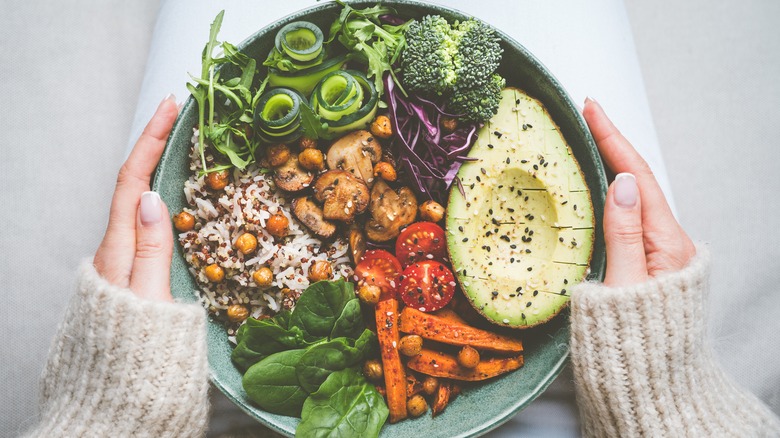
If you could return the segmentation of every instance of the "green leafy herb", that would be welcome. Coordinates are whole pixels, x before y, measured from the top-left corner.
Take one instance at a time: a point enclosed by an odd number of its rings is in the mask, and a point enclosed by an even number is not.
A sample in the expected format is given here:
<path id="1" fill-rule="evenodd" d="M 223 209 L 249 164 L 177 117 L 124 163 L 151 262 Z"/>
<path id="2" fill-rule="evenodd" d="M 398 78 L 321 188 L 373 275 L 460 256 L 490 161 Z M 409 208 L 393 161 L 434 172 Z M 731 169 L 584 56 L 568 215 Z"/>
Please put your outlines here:
<path id="1" fill-rule="evenodd" d="M 389 413 L 388 409 L 383 399 L 374 386 L 367 381 L 357 369 L 352 368 L 331 373 L 317 391 L 309 396 L 304 403 L 301 415 L 302 419 L 296 430 L 296 437 L 316 438 L 325 437 L 377 437 Z"/>
<path id="2" fill-rule="evenodd" d="M 298 349 L 285 351 L 276 353 L 249 368 L 243 377 L 242 382 L 249 398 L 254 401 L 263 409 L 273 413 L 291 416 L 299 416 L 304 402 L 309 395 L 299 384 L 296 371 L 296 367 L 307 350 Z"/>
<path id="3" fill-rule="evenodd" d="M 375 87 L 381 97 L 384 89 L 383 78 L 385 72 L 389 72 L 394 75 L 392 64 L 398 59 L 406 44 L 404 33 L 410 22 L 398 26 L 386 25 L 381 24 L 379 17 L 386 14 L 395 14 L 395 9 L 380 5 L 361 9 L 355 9 L 342 1 L 336 0 L 343 8 L 338 19 L 332 23 L 329 36 L 328 43 L 336 39 L 349 50 L 356 55 L 357 59 L 367 64 L 367 77 L 373 78 Z"/>
<path id="4" fill-rule="evenodd" d="M 190 75 L 192 82 L 186 85 L 198 105 L 198 145 L 203 174 L 231 167 L 223 164 L 208 169 L 205 150 L 207 142 L 233 166 L 243 169 L 255 161 L 255 153 L 260 141 L 250 134 L 253 113 L 258 99 L 265 87 L 266 81 L 262 82 L 253 94 L 253 88 L 257 71 L 257 61 L 245 55 L 230 43 L 216 41 L 225 11 L 221 11 L 211 24 L 209 38 L 202 55 L 202 67 L 200 77 Z M 220 47 L 224 55 L 214 58 L 214 51 Z"/>
<path id="5" fill-rule="evenodd" d="M 302 105 L 300 109 L 300 114 L 301 118 L 300 121 L 303 132 L 303 136 L 316 140 L 317 139 L 326 137 L 328 134 L 328 125 L 322 122 L 321 117 L 313 111 L 309 105 Z"/>

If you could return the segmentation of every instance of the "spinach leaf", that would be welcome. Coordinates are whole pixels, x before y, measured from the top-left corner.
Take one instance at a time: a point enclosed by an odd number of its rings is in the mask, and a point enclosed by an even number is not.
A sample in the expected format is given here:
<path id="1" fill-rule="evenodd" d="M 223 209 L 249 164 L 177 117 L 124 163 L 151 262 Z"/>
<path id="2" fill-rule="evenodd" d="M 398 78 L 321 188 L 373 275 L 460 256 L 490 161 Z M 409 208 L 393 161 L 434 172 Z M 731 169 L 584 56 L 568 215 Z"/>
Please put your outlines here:
<path id="1" fill-rule="evenodd" d="M 377 437 L 388 415 L 389 411 L 382 397 L 372 385 L 354 368 L 349 368 L 331 374 L 320 387 L 318 391 L 310 395 L 304 403 L 301 415 L 302 419 L 296 430 L 296 437 L 316 438 L 323 437 L 344 437 L 348 436 L 363 437 Z"/>
<path id="2" fill-rule="evenodd" d="M 332 330 L 330 334 L 330 338 L 346 337 L 355 339 L 359 337 L 365 328 L 365 324 L 361 310 L 359 301 L 356 297 L 347 302 L 341 314 L 335 322 Z"/>
<path id="3" fill-rule="evenodd" d="M 295 370 L 296 365 L 304 354 L 306 350 L 298 349 L 276 353 L 251 366 L 243 376 L 242 385 L 249 398 L 264 410 L 278 414 L 292 416 L 299 416 L 304 402 L 309 394 L 300 387 Z"/>
<path id="4" fill-rule="evenodd" d="M 331 373 L 356 365 L 370 355 L 372 350 L 376 345 L 376 335 L 366 328 L 357 340 L 341 337 L 308 348 L 296 366 L 296 373 L 301 386 L 310 393 L 315 392 Z"/>
<path id="5" fill-rule="evenodd" d="M 257 362 L 274 353 L 286 350 L 301 348 L 310 345 L 304 338 L 303 332 L 297 327 L 287 328 L 289 320 L 289 312 L 285 314 L 279 314 L 273 318 L 261 320 L 250 318 L 239 329 L 236 336 L 237 345 L 230 356 L 240 369 L 245 370 Z"/>
<path id="6" fill-rule="evenodd" d="M 299 298 L 290 318 L 290 325 L 301 329 L 306 340 L 311 342 L 330 336 L 337 319 L 340 317 L 347 302 L 355 296 L 352 284 L 342 279 L 335 281 L 321 281 L 309 286 Z"/>

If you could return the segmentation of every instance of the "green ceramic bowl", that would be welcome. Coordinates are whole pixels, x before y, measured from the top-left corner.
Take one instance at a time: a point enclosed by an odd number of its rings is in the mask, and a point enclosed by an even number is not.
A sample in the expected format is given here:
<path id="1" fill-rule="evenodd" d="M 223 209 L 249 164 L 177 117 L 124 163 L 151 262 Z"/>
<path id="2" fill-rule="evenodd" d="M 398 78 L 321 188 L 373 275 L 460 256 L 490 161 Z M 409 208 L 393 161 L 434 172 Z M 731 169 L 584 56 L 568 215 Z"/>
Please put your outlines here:
<path id="1" fill-rule="evenodd" d="M 482 384 L 469 387 L 434 420 L 428 415 L 384 426 L 381 437 L 464 437 L 481 435 L 505 422 L 539 396 L 565 366 L 568 355 L 568 340 L 567 311 L 545 325 L 525 332 L 525 364 L 521 369 Z M 497 29 L 505 52 L 499 72 L 507 79 L 508 84 L 522 88 L 545 105 L 571 147 L 582 169 L 591 192 L 595 211 L 597 235 L 589 278 L 603 278 L 605 255 L 601 221 L 607 185 L 604 170 L 594 142 L 584 121 L 564 89 L 546 68 L 519 43 Z M 299 419 L 267 413 L 252 405 L 242 388 L 241 375 L 230 360 L 231 347 L 223 326 L 211 320 L 208 326 L 208 355 L 213 383 L 244 411 L 268 427 L 284 435 L 293 436 Z M 191 96 L 186 102 L 176 123 L 154 178 L 153 189 L 160 193 L 172 213 L 186 206 L 182 183 L 189 177 L 188 153 L 193 126 L 197 123 L 197 106 Z M 287 23 L 298 20 L 311 21 L 326 30 L 338 14 L 339 6 L 333 3 L 326 3 L 292 14 L 257 32 L 238 46 L 243 52 L 262 61 L 272 47 L 275 33 Z M 189 273 L 179 245 L 175 245 L 172 269 L 172 292 L 178 300 L 192 302 L 196 300 L 198 286 Z M 451 20 L 462 20 L 468 18 L 466 14 L 445 7 L 414 1 L 384 1 L 385 5 L 394 6 L 402 17 L 415 18 L 430 14 L 439 14 Z M 351 1 L 351 4 L 373 5 L 376 1 Z"/>

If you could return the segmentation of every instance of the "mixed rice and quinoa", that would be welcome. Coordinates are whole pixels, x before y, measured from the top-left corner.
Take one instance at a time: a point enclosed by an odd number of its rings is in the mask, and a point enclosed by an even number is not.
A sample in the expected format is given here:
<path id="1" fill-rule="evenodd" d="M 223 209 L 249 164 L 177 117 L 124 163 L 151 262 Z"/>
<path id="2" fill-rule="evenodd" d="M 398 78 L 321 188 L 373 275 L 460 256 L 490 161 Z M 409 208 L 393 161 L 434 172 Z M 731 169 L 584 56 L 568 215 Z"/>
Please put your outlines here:
<path id="1" fill-rule="evenodd" d="M 223 190 L 213 191 L 207 187 L 204 176 L 198 176 L 202 166 L 197 144 L 199 132 L 195 128 L 192 140 L 193 146 L 190 154 L 192 175 L 183 185 L 188 207 L 183 209 L 197 218 L 194 230 L 180 233 L 178 237 L 191 272 L 200 286 L 200 301 L 210 314 L 227 322 L 224 316 L 229 306 L 239 304 L 247 307 L 250 316 L 257 318 L 275 313 L 284 308 L 291 308 L 302 291 L 309 286 L 308 271 L 313 262 L 324 260 L 331 264 L 334 278 L 349 278 L 352 274 L 347 242 L 341 238 L 325 241 L 315 236 L 289 212 L 289 203 L 283 193 L 275 187 L 272 176 L 254 163 L 243 170 L 232 168 L 230 182 Z M 289 220 L 289 234 L 281 239 L 274 238 L 266 229 L 266 220 L 279 211 Z M 257 237 L 257 250 L 246 256 L 235 248 L 236 239 L 247 231 Z M 252 274 L 263 266 L 270 268 L 274 277 L 270 287 L 261 288 L 253 281 Z M 218 283 L 212 283 L 207 278 L 203 268 L 216 263 L 225 271 L 225 279 Z M 228 326 L 228 334 L 233 336 L 237 324 Z M 208 166 L 213 166 L 213 157 L 206 155 Z"/>

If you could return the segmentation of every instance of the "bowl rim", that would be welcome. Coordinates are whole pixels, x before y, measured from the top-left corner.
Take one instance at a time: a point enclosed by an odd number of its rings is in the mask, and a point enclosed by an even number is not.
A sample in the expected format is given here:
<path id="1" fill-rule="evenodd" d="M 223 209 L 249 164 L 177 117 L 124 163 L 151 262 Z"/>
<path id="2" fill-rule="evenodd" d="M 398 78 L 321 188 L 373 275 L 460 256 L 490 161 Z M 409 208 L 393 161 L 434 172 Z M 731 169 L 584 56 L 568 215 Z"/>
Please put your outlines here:
<path id="1" fill-rule="evenodd" d="M 574 103 L 568 92 L 559 81 L 544 65 L 540 60 L 521 44 L 502 30 L 483 20 L 484 23 L 491 27 L 502 41 L 520 52 L 544 77 L 562 98 L 567 111 L 574 115 L 574 119 L 580 131 L 584 133 L 585 147 L 598 173 L 599 192 L 605 196 L 607 186 L 606 175 L 602 159 L 598 153 L 595 141 L 579 109 Z M 557 361 L 541 379 L 537 386 L 503 410 L 495 414 L 491 420 L 464 431 L 456 436 L 461 437 L 470 437 L 479 436 L 497 428 L 510 420 L 513 416 L 526 407 L 549 387 L 565 367 L 569 357 L 568 344 Z M 229 386 L 225 386 L 209 362 L 209 379 L 231 402 L 252 418 L 275 432 L 292 438 L 295 432 L 282 427 L 272 420 L 258 415 L 247 406 Z M 253 33 L 236 45 L 239 51 L 244 50 L 249 44 L 253 43 L 271 28 L 282 25 L 303 14 L 325 12 L 339 5 L 336 1 L 327 1 L 313 6 L 302 8 L 277 19 Z M 380 3 L 392 6 L 410 5 L 424 9 L 441 9 L 452 15 L 464 17 L 479 17 L 440 3 L 417 0 L 352 0 L 347 3 L 353 5 L 371 5 Z M 604 252 L 597 254 L 594 247 L 590 266 L 597 265 L 598 269 L 586 278 L 602 280 L 604 276 L 605 256 Z M 173 136 L 173 129 L 165 147 L 160 163 L 154 173 L 152 180 L 152 190 L 157 191 L 163 174 L 163 164 L 170 150 L 168 146 Z M 173 126 L 179 126 L 185 113 L 196 103 L 193 97 L 189 95 L 182 107 Z M 561 313 L 558 317 L 563 317 L 568 311 L 568 306 Z"/>

